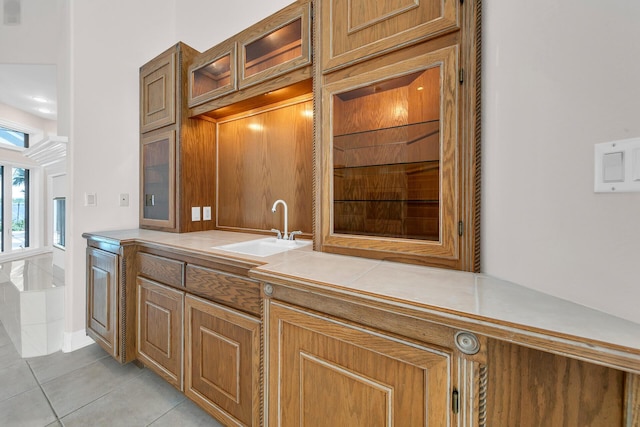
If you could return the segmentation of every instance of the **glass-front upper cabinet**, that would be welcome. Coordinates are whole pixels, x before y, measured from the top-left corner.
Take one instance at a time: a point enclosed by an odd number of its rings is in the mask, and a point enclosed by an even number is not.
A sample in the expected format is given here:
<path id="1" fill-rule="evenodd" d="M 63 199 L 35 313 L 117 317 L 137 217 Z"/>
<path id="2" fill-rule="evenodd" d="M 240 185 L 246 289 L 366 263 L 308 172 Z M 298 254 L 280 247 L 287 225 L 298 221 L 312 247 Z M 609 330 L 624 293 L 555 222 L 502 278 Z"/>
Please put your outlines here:
<path id="1" fill-rule="evenodd" d="M 451 46 L 397 63 L 327 84 L 323 88 L 322 108 L 324 117 L 330 118 L 323 128 L 321 156 L 322 185 L 321 244 L 324 251 L 360 255 L 384 259 L 403 259 L 409 262 L 424 263 L 426 258 L 455 260 L 458 256 L 459 210 L 458 187 L 458 109 L 457 46 Z"/>
<path id="2" fill-rule="evenodd" d="M 307 65 L 311 63 L 311 36 L 310 13 L 311 3 L 301 4 L 295 3 L 245 31 L 239 35 L 240 65 L 240 89 Z"/>
<path id="3" fill-rule="evenodd" d="M 236 56 L 236 42 L 227 42 L 219 45 L 200 55 L 196 61 L 189 68 L 189 95 L 188 100 L 189 108 L 234 91 L 237 89 Z"/>
<path id="4" fill-rule="evenodd" d="M 175 175 L 176 155 L 175 130 L 171 130 L 143 137 L 141 143 L 141 174 L 142 196 L 140 202 L 141 215 L 140 224 L 149 228 L 157 227 L 164 229 L 170 229 L 175 227 Z"/>

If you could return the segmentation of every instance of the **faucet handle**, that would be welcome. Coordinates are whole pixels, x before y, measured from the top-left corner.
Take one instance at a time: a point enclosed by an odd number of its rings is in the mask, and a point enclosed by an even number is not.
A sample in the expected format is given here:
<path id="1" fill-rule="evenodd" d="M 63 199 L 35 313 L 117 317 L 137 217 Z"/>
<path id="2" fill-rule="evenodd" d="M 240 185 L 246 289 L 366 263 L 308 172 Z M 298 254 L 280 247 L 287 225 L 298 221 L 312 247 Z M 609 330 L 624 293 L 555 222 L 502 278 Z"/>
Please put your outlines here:
<path id="1" fill-rule="evenodd" d="M 302 234 L 302 231 L 291 231 L 293 232 L 289 233 L 289 237 L 288 240 L 294 241 L 295 239 L 295 235 L 299 235 Z"/>
<path id="2" fill-rule="evenodd" d="M 273 228 L 269 231 L 277 233 L 277 239 L 282 239 L 282 236 L 281 231 L 274 228 Z"/>

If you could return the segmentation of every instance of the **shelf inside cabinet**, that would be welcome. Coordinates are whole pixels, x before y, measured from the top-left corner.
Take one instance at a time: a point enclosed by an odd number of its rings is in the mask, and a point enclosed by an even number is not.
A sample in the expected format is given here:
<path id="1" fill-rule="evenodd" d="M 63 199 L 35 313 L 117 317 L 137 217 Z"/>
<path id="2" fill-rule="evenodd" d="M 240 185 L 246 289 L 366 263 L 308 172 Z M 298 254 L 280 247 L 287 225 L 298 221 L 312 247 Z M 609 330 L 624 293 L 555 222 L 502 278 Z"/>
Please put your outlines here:
<path id="1" fill-rule="evenodd" d="M 439 161 L 440 154 L 440 124 L 438 120 L 432 120 L 423 122 L 333 136 L 334 169 L 349 167 L 360 167 L 367 166 Z"/>
<path id="2" fill-rule="evenodd" d="M 302 18 L 299 18 L 287 24 L 244 46 L 244 78 L 249 77 L 280 64 L 282 64 L 302 56 Z"/>
<path id="3" fill-rule="evenodd" d="M 439 202 L 435 200 L 364 200 L 348 201 L 334 200 L 334 233 L 362 235 L 435 241 L 439 240 Z"/>

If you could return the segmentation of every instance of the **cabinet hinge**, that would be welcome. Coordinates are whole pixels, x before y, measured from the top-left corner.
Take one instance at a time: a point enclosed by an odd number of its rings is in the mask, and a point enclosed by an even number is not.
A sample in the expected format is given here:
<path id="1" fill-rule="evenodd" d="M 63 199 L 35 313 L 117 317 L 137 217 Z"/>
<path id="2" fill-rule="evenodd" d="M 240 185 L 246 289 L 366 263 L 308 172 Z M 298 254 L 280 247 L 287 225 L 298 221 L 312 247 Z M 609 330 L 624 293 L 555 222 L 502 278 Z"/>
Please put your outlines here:
<path id="1" fill-rule="evenodd" d="M 461 85 L 464 81 L 464 69 L 461 68 L 459 71 L 459 82 Z"/>
<path id="2" fill-rule="evenodd" d="M 454 389 L 452 393 L 452 411 L 454 414 L 458 414 L 459 412 L 459 392 L 456 390 L 458 389 Z"/>
<path id="3" fill-rule="evenodd" d="M 464 225 L 463 221 L 459 221 L 458 226 L 458 232 L 459 236 L 463 236 L 464 230 Z"/>

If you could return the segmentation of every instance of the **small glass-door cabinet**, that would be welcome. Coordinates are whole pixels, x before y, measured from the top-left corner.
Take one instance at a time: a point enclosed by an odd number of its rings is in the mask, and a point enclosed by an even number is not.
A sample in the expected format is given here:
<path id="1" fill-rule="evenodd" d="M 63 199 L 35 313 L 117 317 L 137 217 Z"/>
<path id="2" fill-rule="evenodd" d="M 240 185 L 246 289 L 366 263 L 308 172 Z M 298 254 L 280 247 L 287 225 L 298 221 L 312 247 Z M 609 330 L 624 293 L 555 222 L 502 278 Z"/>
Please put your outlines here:
<path id="1" fill-rule="evenodd" d="M 458 255 L 459 202 L 458 193 L 458 107 L 457 50 L 455 45 L 439 50 L 327 84 L 323 87 L 322 100 L 323 117 L 330 118 L 323 128 L 322 144 L 321 235 L 322 250 L 385 259 L 401 259 L 422 264 L 426 258 L 456 259 Z"/>
<path id="2" fill-rule="evenodd" d="M 171 229 L 175 227 L 175 178 L 176 153 L 175 130 L 170 129 L 165 131 L 151 135 L 145 135 L 141 141 L 141 175 L 140 180 L 142 188 L 142 196 L 140 202 L 141 217 L 140 224 L 149 228 L 157 227 L 164 229 Z"/>
<path id="3" fill-rule="evenodd" d="M 293 4 L 273 15 L 266 20 L 250 28 L 239 35 L 240 74 L 239 81 L 239 87 L 243 88 L 310 64 L 311 60 L 311 36 L 310 13 L 311 3 L 301 4 Z"/>
<path id="4" fill-rule="evenodd" d="M 237 59 L 235 42 L 231 41 L 220 44 L 200 55 L 196 61 L 189 68 L 189 90 L 188 103 L 189 107 L 193 107 L 209 100 L 214 99 L 236 90 L 237 88 L 237 78 L 236 67 Z"/>

